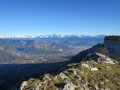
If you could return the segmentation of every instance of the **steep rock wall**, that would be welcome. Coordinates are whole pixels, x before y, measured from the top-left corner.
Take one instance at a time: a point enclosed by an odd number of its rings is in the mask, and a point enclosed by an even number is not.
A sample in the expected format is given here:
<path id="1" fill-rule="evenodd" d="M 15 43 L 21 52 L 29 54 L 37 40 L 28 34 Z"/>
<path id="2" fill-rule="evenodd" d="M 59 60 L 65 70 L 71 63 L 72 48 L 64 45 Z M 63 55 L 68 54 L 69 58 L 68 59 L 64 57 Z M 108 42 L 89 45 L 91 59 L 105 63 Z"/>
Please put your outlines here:
<path id="1" fill-rule="evenodd" d="M 117 58 L 120 58 L 120 36 L 106 36 L 104 40 L 104 46 L 107 50 L 107 52 L 109 56 L 113 56 Z"/>

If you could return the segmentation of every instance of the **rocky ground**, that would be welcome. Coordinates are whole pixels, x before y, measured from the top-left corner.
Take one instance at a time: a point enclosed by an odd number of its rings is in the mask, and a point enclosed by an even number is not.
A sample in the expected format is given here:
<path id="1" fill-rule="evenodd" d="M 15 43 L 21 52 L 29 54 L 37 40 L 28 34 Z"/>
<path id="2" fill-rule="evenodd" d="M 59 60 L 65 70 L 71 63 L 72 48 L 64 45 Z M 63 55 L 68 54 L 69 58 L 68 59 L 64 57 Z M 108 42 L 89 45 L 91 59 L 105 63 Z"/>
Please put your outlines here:
<path id="1" fill-rule="evenodd" d="M 20 86 L 19 86 L 11 89 L 30 90 L 120 90 L 120 64 L 119 62 L 108 57 L 100 53 L 90 53 L 79 63 L 72 63 L 68 64 L 64 67 L 62 68 L 58 71 L 56 73 L 46 74 L 42 77 L 38 78 L 31 78 L 28 80 L 23 82 Z"/>

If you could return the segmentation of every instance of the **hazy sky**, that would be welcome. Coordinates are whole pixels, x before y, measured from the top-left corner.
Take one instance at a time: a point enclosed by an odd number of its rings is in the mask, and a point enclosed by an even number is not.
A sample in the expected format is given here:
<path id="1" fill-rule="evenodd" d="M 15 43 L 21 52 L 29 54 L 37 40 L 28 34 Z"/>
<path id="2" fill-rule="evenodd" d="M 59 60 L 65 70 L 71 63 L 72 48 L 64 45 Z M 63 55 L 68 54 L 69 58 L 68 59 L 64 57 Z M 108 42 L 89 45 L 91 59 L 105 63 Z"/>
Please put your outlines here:
<path id="1" fill-rule="evenodd" d="M 28 35 L 32 35 L 51 34 L 79 34 L 86 35 L 105 34 L 119 34 L 120 36 L 120 0 L 0 0 L 0 36 L 3 35 Z"/>

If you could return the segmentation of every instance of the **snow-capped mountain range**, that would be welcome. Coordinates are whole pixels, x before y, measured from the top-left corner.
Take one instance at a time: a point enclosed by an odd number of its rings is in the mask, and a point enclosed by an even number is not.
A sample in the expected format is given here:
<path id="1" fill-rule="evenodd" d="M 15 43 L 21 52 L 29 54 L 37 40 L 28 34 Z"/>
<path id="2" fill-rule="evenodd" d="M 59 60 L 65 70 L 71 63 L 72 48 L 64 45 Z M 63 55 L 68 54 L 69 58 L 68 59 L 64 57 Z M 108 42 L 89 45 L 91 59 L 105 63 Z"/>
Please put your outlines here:
<path id="1" fill-rule="evenodd" d="M 56 34 L 48 34 L 46 35 L 14 35 L 4 36 L 0 36 L 0 38 L 65 38 L 76 37 L 80 38 L 87 37 L 104 37 L 106 35 L 70 35 Z"/>

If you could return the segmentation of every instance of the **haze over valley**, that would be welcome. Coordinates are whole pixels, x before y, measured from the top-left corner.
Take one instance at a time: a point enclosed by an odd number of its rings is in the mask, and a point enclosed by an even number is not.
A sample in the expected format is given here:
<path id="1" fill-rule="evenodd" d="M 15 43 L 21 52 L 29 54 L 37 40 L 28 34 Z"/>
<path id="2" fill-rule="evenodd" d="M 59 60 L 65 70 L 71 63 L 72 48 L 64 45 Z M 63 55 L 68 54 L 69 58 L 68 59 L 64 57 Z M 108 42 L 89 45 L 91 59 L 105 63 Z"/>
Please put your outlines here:
<path id="1" fill-rule="evenodd" d="M 91 47 L 92 46 L 100 42 L 103 42 L 104 35 L 99 35 L 94 37 L 90 36 L 86 36 L 78 37 L 77 35 L 72 36 L 72 35 L 68 37 L 67 35 L 65 36 L 60 38 L 59 36 L 50 37 L 45 37 L 39 38 L 41 37 L 27 38 L 18 37 L 10 38 L 4 38 L 0 39 L 0 52 L 1 50 L 0 63 L 3 64 L 13 64 L 11 63 L 18 64 L 35 63 L 39 63 L 45 61 L 50 61 L 57 60 L 55 61 L 64 60 L 68 60 L 68 59 L 81 51 Z"/>

